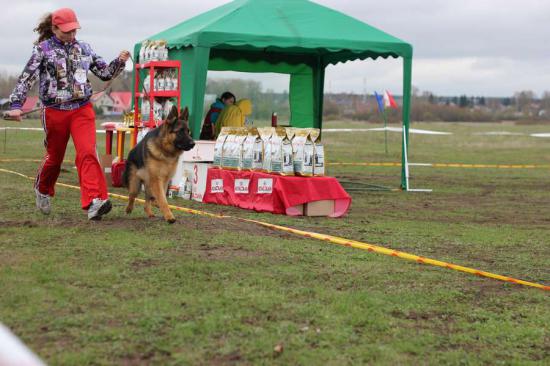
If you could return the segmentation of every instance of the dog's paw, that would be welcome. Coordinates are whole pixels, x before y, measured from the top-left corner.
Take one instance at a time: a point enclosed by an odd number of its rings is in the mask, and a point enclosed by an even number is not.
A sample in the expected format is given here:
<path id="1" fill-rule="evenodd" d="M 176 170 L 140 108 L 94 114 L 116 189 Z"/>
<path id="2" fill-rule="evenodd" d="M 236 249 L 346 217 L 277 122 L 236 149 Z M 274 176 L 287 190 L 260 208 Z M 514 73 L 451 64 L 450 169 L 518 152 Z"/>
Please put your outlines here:
<path id="1" fill-rule="evenodd" d="M 172 224 L 176 222 L 176 220 L 174 216 L 172 215 L 168 217 L 165 217 L 165 221 L 167 221 L 167 223 Z"/>
<path id="2" fill-rule="evenodd" d="M 134 208 L 130 207 L 127 206 L 125 210 L 126 214 L 131 214 L 133 210 L 133 209 Z"/>

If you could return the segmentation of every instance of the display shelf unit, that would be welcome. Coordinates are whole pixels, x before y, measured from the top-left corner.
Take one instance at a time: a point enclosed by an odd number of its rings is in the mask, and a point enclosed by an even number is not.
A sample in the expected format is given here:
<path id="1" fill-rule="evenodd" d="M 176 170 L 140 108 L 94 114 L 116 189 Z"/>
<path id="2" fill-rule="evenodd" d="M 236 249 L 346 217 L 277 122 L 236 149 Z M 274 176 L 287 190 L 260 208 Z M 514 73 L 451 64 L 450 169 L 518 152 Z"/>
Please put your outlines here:
<path id="1" fill-rule="evenodd" d="M 180 81 L 181 77 L 181 62 L 177 60 L 167 60 L 165 61 L 151 61 L 141 64 L 135 64 L 134 91 L 134 132 L 132 136 L 132 146 L 136 146 L 138 131 L 141 128 L 153 128 L 161 124 L 163 120 L 154 120 L 154 103 L 157 98 L 177 98 L 177 107 L 179 112 L 181 101 Z M 154 85 L 154 81 L 156 73 L 169 69 L 175 69 L 176 73 L 177 87 L 173 90 L 155 90 Z M 140 120 L 141 102 L 145 97 L 149 102 L 149 117 L 147 121 Z M 149 91 L 147 92 L 142 84 L 143 81 L 141 80 L 142 70 L 146 70 L 146 72 L 149 77 Z"/>

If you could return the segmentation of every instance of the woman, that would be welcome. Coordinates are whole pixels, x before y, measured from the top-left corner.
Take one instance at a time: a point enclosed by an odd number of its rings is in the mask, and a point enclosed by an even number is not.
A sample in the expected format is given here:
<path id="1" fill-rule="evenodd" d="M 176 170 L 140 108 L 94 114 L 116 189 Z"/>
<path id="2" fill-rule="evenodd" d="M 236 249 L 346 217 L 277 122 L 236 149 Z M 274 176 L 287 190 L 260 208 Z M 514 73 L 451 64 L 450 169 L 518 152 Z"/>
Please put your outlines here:
<path id="1" fill-rule="evenodd" d="M 95 114 L 90 101 L 93 91 L 87 76 L 89 70 L 104 81 L 114 78 L 123 70 L 130 55 L 128 51 L 121 51 L 118 57 L 109 64 L 96 54 L 88 44 L 74 39 L 80 26 L 74 11 L 68 8 L 63 8 L 46 15 L 34 30 L 39 34 L 31 56 L 22 73 L 10 97 L 10 111 L 6 113 L 8 118 L 20 121 L 22 113 L 21 109 L 34 82 L 39 78 L 39 97 L 44 107 L 42 115 L 42 123 L 46 136 L 44 141 L 46 153 L 37 175 L 35 183 L 36 205 L 42 213 L 49 214 L 51 210 L 50 202 L 55 193 L 54 187 L 59 175 L 69 137 L 71 136 L 76 150 L 76 163 L 80 184 L 82 209 L 87 210 L 88 219 L 97 220 L 110 211 L 112 206 L 109 200 L 105 178 L 97 157 L 95 135 Z"/>
<path id="2" fill-rule="evenodd" d="M 230 106 L 235 104 L 236 99 L 235 95 L 228 91 L 226 91 L 212 104 L 210 108 L 205 117 L 200 137 L 201 140 L 211 140 L 215 138 L 216 124 L 219 115 L 225 107 Z"/>

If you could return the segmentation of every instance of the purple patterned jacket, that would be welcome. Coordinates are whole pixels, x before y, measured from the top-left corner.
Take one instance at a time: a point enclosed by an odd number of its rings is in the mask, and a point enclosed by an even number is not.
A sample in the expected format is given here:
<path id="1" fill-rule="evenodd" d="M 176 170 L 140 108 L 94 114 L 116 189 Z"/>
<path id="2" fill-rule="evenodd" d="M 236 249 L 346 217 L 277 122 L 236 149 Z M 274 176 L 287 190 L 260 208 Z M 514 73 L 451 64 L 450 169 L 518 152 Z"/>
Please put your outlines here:
<path id="1" fill-rule="evenodd" d="M 34 46 L 32 54 L 21 75 L 9 99 L 11 109 L 21 109 L 27 97 L 28 92 L 39 77 L 39 98 L 44 106 L 61 103 L 51 107 L 60 110 L 72 110 L 87 104 L 93 93 L 91 84 L 87 77 L 88 70 L 93 72 L 96 76 L 105 81 L 112 79 L 124 69 L 125 63 L 117 58 L 108 64 L 92 50 L 89 44 L 79 41 L 65 44 L 54 36 L 49 39 L 41 42 Z"/>

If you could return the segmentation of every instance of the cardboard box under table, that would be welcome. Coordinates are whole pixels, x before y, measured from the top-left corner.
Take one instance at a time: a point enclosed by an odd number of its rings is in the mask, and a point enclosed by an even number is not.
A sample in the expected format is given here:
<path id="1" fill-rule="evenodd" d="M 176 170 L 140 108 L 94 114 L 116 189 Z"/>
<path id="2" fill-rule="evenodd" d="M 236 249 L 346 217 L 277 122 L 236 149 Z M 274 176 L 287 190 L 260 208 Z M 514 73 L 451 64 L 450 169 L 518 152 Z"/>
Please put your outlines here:
<path id="1" fill-rule="evenodd" d="M 241 171 L 209 168 L 206 182 L 206 191 L 203 198 L 203 202 L 227 205 L 263 212 L 269 212 L 294 216 L 301 215 L 339 217 L 346 213 L 351 203 L 351 198 L 335 177 L 310 177 L 284 176 L 253 171 Z"/>
<path id="2" fill-rule="evenodd" d="M 180 156 L 176 172 L 172 178 L 170 186 L 175 192 L 184 186 L 187 179 L 191 180 L 191 199 L 202 202 L 204 194 L 206 190 L 206 185 L 207 171 L 212 165 L 215 141 L 211 141 L 197 140 L 192 150 L 186 151 Z"/>

